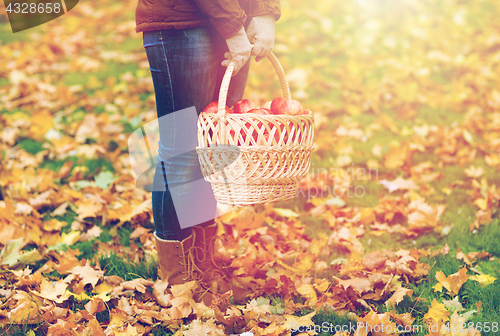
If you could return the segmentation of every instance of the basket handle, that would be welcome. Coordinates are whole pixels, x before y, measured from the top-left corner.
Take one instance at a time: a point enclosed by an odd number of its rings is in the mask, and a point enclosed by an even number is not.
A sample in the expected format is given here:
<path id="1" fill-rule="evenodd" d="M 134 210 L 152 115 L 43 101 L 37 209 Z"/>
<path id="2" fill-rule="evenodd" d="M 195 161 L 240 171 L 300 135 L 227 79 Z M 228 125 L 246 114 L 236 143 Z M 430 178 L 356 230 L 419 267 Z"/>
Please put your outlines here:
<path id="1" fill-rule="evenodd" d="M 226 104 L 229 85 L 234 69 L 234 62 L 231 60 L 225 72 L 221 85 L 219 93 L 217 120 L 225 115 L 225 108 Z M 267 55 L 268 60 L 270 61 L 274 68 L 278 76 L 280 83 L 282 89 L 283 97 L 287 99 L 291 99 L 290 89 L 284 72 L 282 67 L 275 55 L 272 52 Z M 222 138 L 220 143 L 226 143 L 225 126 L 225 121 L 223 120 L 219 125 Z"/>
<path id="2" fill-rule="evenodd" d="M 225 114 L 225 108 L 229 86 L 230 81 L 234 70 L 234 62 L 231 60 L 227 68 L 222 81 L 219 94 L 218 107 L 218 115 Z M 274 68 L 278 76 L 283 93 L 283 97 L 287 99 L 291 99 L 290 89 L 282 67 L 275 55 L 272 52 L 267 55 L 268 60 L 270 61 Z"/>

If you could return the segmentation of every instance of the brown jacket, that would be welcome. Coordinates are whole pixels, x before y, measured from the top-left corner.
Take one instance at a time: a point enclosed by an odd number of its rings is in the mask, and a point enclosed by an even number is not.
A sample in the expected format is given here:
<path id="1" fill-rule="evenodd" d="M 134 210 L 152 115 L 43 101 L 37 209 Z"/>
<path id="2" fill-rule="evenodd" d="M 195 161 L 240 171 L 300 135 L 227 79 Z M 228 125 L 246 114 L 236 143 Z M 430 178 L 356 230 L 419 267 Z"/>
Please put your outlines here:
<path id="1" fill-rule="evenodd" d="M 277 21 L 281 14 L 279 0 L 138 0 L 138 5 L 136 11 L 136 32 L 166 29 L 178 29 L 195 28 L 212 24 L 225 40 L 235 34 L 244 24 L 247 19 L 256 16 L 267 14 L 274 14 Z"/>

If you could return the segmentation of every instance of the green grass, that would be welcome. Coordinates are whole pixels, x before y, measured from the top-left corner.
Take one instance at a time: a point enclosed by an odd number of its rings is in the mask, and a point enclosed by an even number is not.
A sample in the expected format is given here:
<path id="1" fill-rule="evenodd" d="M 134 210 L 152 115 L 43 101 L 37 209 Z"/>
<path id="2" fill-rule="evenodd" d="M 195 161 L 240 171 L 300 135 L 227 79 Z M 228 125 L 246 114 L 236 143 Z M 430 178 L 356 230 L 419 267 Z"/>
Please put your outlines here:
<path id="1" fill-rule="evenodd" d="M 475 233 L 469 232 L 468 227 L 461 230 L 452 230 L 447 238 L 442 242 L 448 244 L 451 249 L 461 248 L 464 253 L 479 251 L 485 251 L 490 253 L 494 256 L 498 258 L 500 257 L 500 244 L 497 243 L 500 241 L 500 224 L 498 219 L 495 219 L 492 223 L 481 228 Z M 498 260 L 494 263 L 498 264 Z"/>
<path id="2" fill-rule="evenodd" d="M 31 29 L 22 31 L 21 32 L 13 33 L 9 22 L 7 21 L 3 21 L 1 22 L 0 23 L 0 44 L 7 44 L 11 42 L 18 41 L 26 41 L 31 40 L 30 35 L 36 31 L 34 30 L 39 30 L 40 32 L 41 27 L 35 27 Z"/>
<path id="3" fill-rule="evenodd" d="M 174 335 L 175 331 L 173 331 L 168 327 L 170 326 L 166 326 L 158 325 L 160 326 L 156 326 L 152 329 L 150 333 L 154 336 L 165 336 Z"/>
<path id="4" fill-rule="evenodd" d="M 344 313 L 339 313 L 331 310 L 320 309 L 316 313 L 312 320 L 317 327 L 316 332 L 321 336 L 334 335 L 338 331 L 342 330 L 335 330 L 336 327 L 349 326 L 350 331 L 354 332 L 355 328 L 351 329 L 350 330 L 351 326 L 355 326 L 357 322 L 352 318 L 348 316 Z M 292 333 L 293 336 L 298 333 Z"/>
<path id="5" fill-rule="evenodd" d="M 328 232 L 330 229 L 329 225 L 326 220 L 318 218 L 312 216 L 308 216 L 301 219 L 302 223 L 305 224 L 305 229 L 304 233 L 311 239 L 316 238 L 318 238 Z"/>
<path id="6" fill-rule="evenodd" d="M 23 149 L 30 154 L 35 155 L 43 150 L 43 143 L 34 140 L 29 138 L 27 138 L 18 142 L 19 147 Z"/>
<path id="7" fill-rule="evenodd" d="M 97 257 L 97 260 L 107 276 L 113 275 L 118 276 L 127 281 L 138 278 L 151 279 L 156 280 L 158 276 L 158 265 L 156 260 L 148 261 L 141 259 L 138 264 L 128 259 L 125 260 L 113 252 L 106 255 L 102 254 Z"/>
<path id="8" fill-rule="evenodd" d="M 111 77 L 116 77 L 117 74 L 123 74 L 129 71 L 135 73 L 139 69 L 138 65 L 134 63 L 124 64 L 119 63 L 111 61 L 104 64 L 101 70 L 97 72 L 87 73 L 77 73 L 71 72 L 64 75 L 62 80 L 63 80 L 64 85 L 70 86 L 73 85 L 84 85 L 88 82 L 91 77 L 95 76 L 98 80 L 103 81 Z M 117 84 L 120 82 L 117 80 Z M 92 90 L 89 91 L 92 92 Z"/>
<path id="9" fill-rule="evenodd" d="M 44 160 L 38 169 L 49 169 L 57 172 L 67 161 L 71 160 L 73 163 L 72 170 L 77 166 L 84 166 L 88 168 L 87 173 L 86 171 L 83 178 L 89 178 L 93 177 L 97 175 L 102 171 L 106 171 L 115 172 L 113 165 L 111 161 L 104 158 L 99 158 L 91 159 L 80 157 L 82 158 L 78 158 L 74 156 L 70 156 L 62 160 Z"/>
<path id="10" fill-rule="evenodd" d="M 377 205 L 382 197 L 386 196 L 386 189 L 380 184 L 375 180 L 358 180 L 354 178 L 352 181 L 352 186 L 349 193 L 352 197 L 348 197 L 346 202 L 346 206 L 351 207 L 373 207 Z M 372 178 L 375 179 L 375 173 Z"/>
<path id="11" fill-rule="evenodd" d="M 29 324 L 26 320 L 26 322 L 19 324 L 11 324 L 4 326 L 0 326 L 0 336 L 43 336 L 47 335 L 48 327 L 42 323 L 36 324 Z"/>

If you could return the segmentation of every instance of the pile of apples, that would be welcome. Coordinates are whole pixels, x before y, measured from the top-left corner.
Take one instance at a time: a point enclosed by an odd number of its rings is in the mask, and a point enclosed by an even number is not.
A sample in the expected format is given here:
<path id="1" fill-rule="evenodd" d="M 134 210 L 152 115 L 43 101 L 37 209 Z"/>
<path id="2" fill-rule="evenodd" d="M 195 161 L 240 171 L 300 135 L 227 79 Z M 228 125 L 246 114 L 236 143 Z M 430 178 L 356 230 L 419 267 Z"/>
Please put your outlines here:
<path id="1" fill-rule="evenodd" d="M 252 100 L 246 99 L 240 100 L 236 102 L 233 108 L 225 107 L 225 114 L 243 114 L 252 113 L 262 115 L 287 115 L 294 116 L 308 114 L 303 108 L 299 102 L 294 100 L 281 97 L 278 97 L 260 107 L 257 107 Z M 205 113 L 218 113 L 218 102 L 214 101 L 207 106 L 203 111 Z M 243 131 L 238 137 L 238 145 L 242 145 L 245 143 L 246 135 Z M 269 135 L 266 130 L 263 135 L 266 143 L 257 143 L 259 145 L 265 145 L 269 143 Z M 256 142 L 258 142 L 258 134 L 254 129 L 252 136 Z M 274 137 L 277 143 L 279 140 L 279 132 L 275 132 Z M 235 131 L 230 129 L 230 135 L 233 139 L 235 136 Z M 280 128 L 283 133 L 284 125 L 280 123 Z M 262 128 L 263 126 L 260 121 L 257 127 Z M 249 122 L 246 127 L 250 127 Z M 287 137 L 285 137 L 286 142 Z"/>
<path id="2" fill-rule="evenodd" d="M 277 97 L 271 101 L 266 103 L 261 107 L 257 107 L 251 99 L 244 99 L 237 101 L 232 109 L 226 106 L 225 108 L 226 114 L 234 114 L 253 113 L 263 115 L 298 115 L 307 114 L 298 101 L 281 97 Z M 207 106 L 203 111 L 205 113 L 218 113 L 218 102 L 214 101 Z"/>

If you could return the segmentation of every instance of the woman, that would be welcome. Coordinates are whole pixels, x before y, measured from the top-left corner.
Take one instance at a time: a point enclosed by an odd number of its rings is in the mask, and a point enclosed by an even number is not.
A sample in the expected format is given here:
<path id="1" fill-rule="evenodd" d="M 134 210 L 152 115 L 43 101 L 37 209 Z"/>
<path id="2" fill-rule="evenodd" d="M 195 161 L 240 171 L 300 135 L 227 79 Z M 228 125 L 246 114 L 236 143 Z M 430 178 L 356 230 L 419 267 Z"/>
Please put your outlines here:
<path id="1" fill-rule="evenodd" d="M 196 279 L 207 289 L 217 290 L 217 284 L 222 284 L 214 277 L 224 277 L 213 262 L 213 238 L 216 232 L 216 225 L 213 220 L 185 229 L 181 228 L 174 207 L 171 190 L 182 189 L 184 199 L 196 199 L 197 188 L 190 188 L 190 181 L 200 180 L 202 176 L 196 154 L 193 150 L 196 145 L 196 135 L 190 130 L 195 130 L 196 116 L 189 120 L 189 130 L 177 130 L 174 123 L 165 121 L 164 116 L 194 106 L 198 113 L 211 102 L 217 100 L 222 77 L 232 58 L 235 65 L 226 103 L 230 107 L 243 96 L 249 68 L 249 57 L 254 54 L 257 62 L 271 51 L 274 44 L 274 23 L 280 16 L 280 5 L 278 0 L 139 0 L 136 12 L 136 32 L 142 32 L 154 85 L 160 131 L 158 164 L 156 168 L 154 185 L 162 185 L 161 191 L 155 188 L 153 192 L 153 211 L 160 277 L 173 285 Z M 213 212 L 215 217 L 215 202 L 213 198 L 205 201 L 213 206 Z"/>

